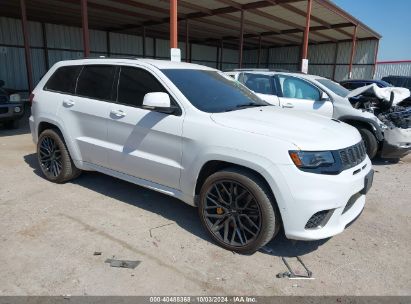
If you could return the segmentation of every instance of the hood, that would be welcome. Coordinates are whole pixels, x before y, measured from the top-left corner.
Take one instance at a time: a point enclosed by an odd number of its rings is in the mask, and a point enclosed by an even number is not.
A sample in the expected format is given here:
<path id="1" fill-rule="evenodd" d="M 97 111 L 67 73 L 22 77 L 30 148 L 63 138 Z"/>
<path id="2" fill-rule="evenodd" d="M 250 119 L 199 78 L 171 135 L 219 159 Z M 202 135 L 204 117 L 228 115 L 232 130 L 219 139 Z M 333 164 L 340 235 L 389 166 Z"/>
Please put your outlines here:
<path id="1" fill-rule="evenodd" d="M 292 143 L 299 149 L 315 151 L 322 150 L 334 150 L 348 147 L 357 143 L 362 139 L 356 129 L 342 122 L 314 114 L 270 106 L 245 109 L 221 113 L 215 113 L 211 115 L 211 119 L 216 123 L 223 126 L 247 132 L 270 137 Z"/>
<path id="2" fill-rule="evenodd" d="M 387 101 L 391 101 L 391 95 L 393 92 L 393 104 L 394 106 L 411 96 L 410 90 L 406 88 L 395 87 L 391 87 L 379 88 L 375 83 L 370 85 L 358 88 L 350 92 L 346 97 L 347 98 L 355 97 L 364 94 L 364 93 L 371 94 L 382 100 Z"/>

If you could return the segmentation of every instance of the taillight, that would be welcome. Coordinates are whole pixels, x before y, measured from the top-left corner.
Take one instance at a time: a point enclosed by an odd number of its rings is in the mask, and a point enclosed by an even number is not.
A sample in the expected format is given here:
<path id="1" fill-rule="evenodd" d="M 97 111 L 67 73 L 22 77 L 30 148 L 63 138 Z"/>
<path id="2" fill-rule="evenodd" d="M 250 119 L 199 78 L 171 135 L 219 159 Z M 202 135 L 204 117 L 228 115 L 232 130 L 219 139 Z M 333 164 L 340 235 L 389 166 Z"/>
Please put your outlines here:
<path id="1" fill-rule="evenodd" d="M 32 93 L 29 95 L 29 102 L 31 106 L 33 102 L 33 100 L 35 95 Z"/>

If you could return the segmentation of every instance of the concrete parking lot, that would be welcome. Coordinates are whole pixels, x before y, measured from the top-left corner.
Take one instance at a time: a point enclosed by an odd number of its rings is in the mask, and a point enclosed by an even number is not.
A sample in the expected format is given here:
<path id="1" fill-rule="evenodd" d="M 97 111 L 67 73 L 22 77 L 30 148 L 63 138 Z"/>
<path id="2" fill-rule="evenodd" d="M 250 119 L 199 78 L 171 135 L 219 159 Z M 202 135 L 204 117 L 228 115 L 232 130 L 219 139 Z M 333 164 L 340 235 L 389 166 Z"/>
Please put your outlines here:
<path id="1" fill-rule="evenodd" d="M 360 217 L 343 233 L 330 239 L 313 242 L 295 242 L 287 240 L 282 234 L 268 245 L 272 252 L 261 251 L 249 256 L 234 254 L 213 244 L 200 225 L 196 209 L 172 198 L 99 173 L 85 173 L 76 180 L 62 185 L 50 183 L 42 177 L 36 160 L 35 147 L 26 127 L 18 130 L 5 130 L 0 128 L 0 295 L 218 295 L 411 295 L 411 156 L 395 164 L 378 161 L 373 165 L 376 172 L 374 185 L 368 196 L 365 209 Z M 315 280 L 292 280 L 275 278 L 276 274 L 287 270 L 281 259 L 282 256 L 291 257 L 299 255 L 313 273 Z M 104 260 L 113 258 L 142 261 L 135 269 L 113 268 Z M 94 255 L 97 250 L 103 254 Z"/>

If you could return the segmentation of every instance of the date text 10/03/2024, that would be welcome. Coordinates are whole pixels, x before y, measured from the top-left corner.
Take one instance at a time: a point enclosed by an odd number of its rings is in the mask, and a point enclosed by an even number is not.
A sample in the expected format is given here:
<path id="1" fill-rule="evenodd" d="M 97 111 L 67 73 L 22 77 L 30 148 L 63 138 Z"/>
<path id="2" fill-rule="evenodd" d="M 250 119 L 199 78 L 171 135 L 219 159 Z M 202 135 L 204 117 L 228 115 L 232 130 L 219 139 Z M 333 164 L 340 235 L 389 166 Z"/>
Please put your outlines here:
<path id="1" fill-rule="evenodd" d="M 256 303 L 258 302 L 255 297 L 241 296 L 234 296 L 230 297 L 224 296 L 199 296 L 195 297 L 183 296 L 161 296 L 156 297 L 150 297 L 150 302 L 153 303 Z"/>

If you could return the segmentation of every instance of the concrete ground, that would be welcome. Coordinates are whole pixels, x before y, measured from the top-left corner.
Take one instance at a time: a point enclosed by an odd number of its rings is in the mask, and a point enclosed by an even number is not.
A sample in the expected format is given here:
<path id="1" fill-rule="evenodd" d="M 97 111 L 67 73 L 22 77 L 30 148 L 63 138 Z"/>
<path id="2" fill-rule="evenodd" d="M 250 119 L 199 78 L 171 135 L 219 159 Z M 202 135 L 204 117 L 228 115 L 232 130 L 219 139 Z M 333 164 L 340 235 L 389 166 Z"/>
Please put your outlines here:
<path id="1" fill-rule="evenodd" d="M 202 228 L 195 209 L 172 198 L 99 173 L 85 173 L 75 181 L 60 185 L 50 183 L 43 178 L 37 164 L 34 145 L 26 127 L 11 132 L 0 128 L 0 295 L 380 295 L 411 295 L 411 156 L 396 164 L 390 164 L 380 161 L 373 164 L 376 172 L 374 185 L 368 196 L 364 212 L 344 233 L 327 240 L 312 242 L 293 242 L 285 239 L 283 234 L 267 245 L 274 250 L 270 253 L 262 251 L 250 256 L 234 254 L 213 244 Z M 292 280 L 275 278 L 276 273 L 287 271 L 280 256 L 296 256 L 300 256 L 312 272 L 316 280 Z M 135 269 L 112 268 L 104 260 L 113 258 L 142 261 Z M 94 255 L 94 251 L 101 251 L 102 255 Z"/>

